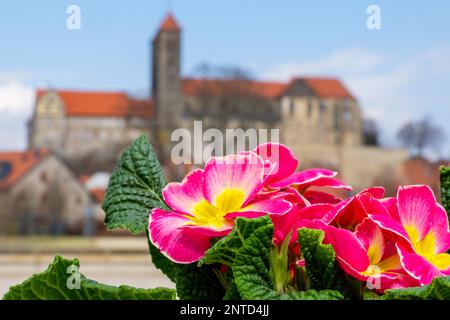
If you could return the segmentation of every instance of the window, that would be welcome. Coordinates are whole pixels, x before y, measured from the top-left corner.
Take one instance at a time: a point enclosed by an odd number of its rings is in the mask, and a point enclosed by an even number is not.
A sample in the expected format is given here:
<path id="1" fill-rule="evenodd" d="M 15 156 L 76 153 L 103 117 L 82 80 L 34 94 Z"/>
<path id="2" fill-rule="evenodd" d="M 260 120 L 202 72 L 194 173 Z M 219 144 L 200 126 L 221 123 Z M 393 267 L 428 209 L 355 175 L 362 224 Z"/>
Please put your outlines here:
<path id="1" fill-rule="evenodd" d="M 320 111 L 321 113 L 325 112 L 326 107 L 324 103 L 322 102 L 320 102 L 320 107 L 319 105 Z"/>
<path id="2" fill-rule="evenodd" d="M 351 121 L 353 116 L 352 113 L 351 109 L 346 107 L 346 109 L 345 107 L 343 113 L 342 117 L 344 121 L 348 123 L 349 122 Z"/>
<path id="3" fill-rule="evenodd" d="M 10 174 L 12 167 L 11 163 L 9 162 L 0 162 L 0 181 L 4 179 Z"/>
<path id="4" fill-rule="evenodd" d="M 289 101 L 289 113 L 292 117 L 294 115 L 295 111 L 295 106 L 294 101 L 295 100 L 291 99 Z"/>
<path id="5" fill-rule="evenodd" d="M 313 107 L 311 98 L 308 98 L 307 107 L 307 117 L 310 118 L 312 117 L 313 111 Z"/>
<path id="6" fill-rule="evenodd" d="M 335 131 L 339 131 L 340 129 L 340 114 L 339 105 L 335 105 L 334 108 L 334 123 Z"/>

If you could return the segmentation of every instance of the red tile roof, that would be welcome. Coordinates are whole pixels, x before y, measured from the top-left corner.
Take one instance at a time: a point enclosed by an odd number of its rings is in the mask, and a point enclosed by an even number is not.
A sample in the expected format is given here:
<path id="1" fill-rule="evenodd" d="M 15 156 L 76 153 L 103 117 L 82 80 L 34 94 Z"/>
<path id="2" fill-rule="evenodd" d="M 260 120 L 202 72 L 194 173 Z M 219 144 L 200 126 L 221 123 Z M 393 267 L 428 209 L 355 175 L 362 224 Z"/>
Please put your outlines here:
<path id="1" fill-rule="evenodd" d="M 182 85 L 184 95 L 193 96 L 205 93 L 216 95 L 226 94 L 232 90 L 233 93 L 242 92 L 254 94 L 269 99 L 275 99 L 283 95 L 284 91 L 292 84 L 297 81 L 303 81 L 319 98 L 343 98 L 354 99 L 352 95 L 338 79 L 328 78 L 295 78 L 288 83 L 239 80 L 205 79 L 196 79 L 188 78 L 183 80 Z"/>
<path id="2" fill-rule="evenodd" d="M 229 92 L 235 94 L 240 92 L 253 94 L 259 96 L 269 99 L 274 99 L 280 96 L 287 87 L 288 85 L 284 83 L 268 82 L 257 81 L 237 80 L 207 79 L 197 79 L 187 78 L 182 80 L 182 87 L 184 95 L 190 96 L 194 96 L 205 93 L 216 95 L 223 95 Z"/>
<path id="3" fill-rule="evenodd" d="M 89 175 L 80 175 L 79 178 L 80 183 L 83 185 L 85 185 L 91 178 L 91 176 Z"/>
<path id="4" fill-rule="evenodd" d="M 341 81 L 337 79 L 329 78 L 301 78 L 306 84 L 309 87 L 316 93 L 316 95 L 322 98 L 346 98 L 353 99 L 352 95 L 344 86 Z"/>
<path id="5" fill-rule="evenodd" d="M 96 203 L 101 204 L 103 201 L 105 196 L 106 190 L 103 188 L 95 188 L 91 190 L 90 191 L 93 199 Z"/>
<path id="6" fill-rule="evenodd" d="M 161 24 L 159 31 L 180 31 L 180 27 L 176 20 L 172 14 L 173 13 L 168 13 L 167 15 Z"/>
<path id="7" fill-rule="evenodd" d="M 153 105 L 153 101 L 149 100 L 139 100 L 131 98 L 126 93 L 116 92 L 97 92 L 75 91 L 59 90 L 55 92 L 60 96 L 64 103 L 66 109 L 65 111 L 68 116 L 86 116 L 93 117 L 97 116 L 104 117 L 142 117 L 149 118 L 153 116 L 154 112 Z M 39 99 L 49 90 L 37 90 L 37 99 Z"/>
<path id="8" fill-rule="evenodd" d="M 34 167 L 49 155 L 49 151 L 46 149 L 35 149 L 27 151 L 7 152 L 0 152 L 0 173 L 2 170 L 1 166 L 9 166 L 9 173 L 0 176 L 0 190 L 9 188 L 13 185 Z"/>

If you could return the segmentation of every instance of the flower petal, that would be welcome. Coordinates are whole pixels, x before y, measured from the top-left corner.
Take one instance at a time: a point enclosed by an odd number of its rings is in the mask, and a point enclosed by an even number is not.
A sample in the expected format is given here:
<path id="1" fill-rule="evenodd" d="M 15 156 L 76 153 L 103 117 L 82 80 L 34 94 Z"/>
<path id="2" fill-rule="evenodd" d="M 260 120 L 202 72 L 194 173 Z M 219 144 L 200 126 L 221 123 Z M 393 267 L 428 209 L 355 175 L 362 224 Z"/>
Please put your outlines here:
<path id="1" fill-rule="evenodd" d="M 293 174 L 286 178 L 271 185 L 271 187 L 279 188 L 283 188 L 292 185 L 312 185 L 316 181 L 322 178 L 334 178 L 337 174 L 337 172 L 332 171 L 325 169 L 310 169 L 308 170 L 301 171 Z"/>
<path id="2" fill-rule="evenodd" d="M 232 230 L 234 223 L 230 220 L 231 221 L 226 221 L 222 226 L 218 227 L 210 227 L 201 225 L 197 225 L 189 224 L 182 226 L 181 228 L 185 229 L 189 229 L 197 232 L 206 236 L 213 237 L 218 237 L 225 236 Z"/>
<path id="3" fill-rule="evenodd" d="M 231 155 L 223 157 L 213 157 L 209 160 L 204 169 L 204 179 L 203 192 L 206 198 L 212 205 L 216 206 L 218 197 L 226 190 L 238 190 L 243 193 L 242 206 L 248 203 L 257 192 L 260 191 L 263 185 L 264 171 L 264 162 L 256 153 L 248 152 L 247 154 Z"/>
<path id="4" fill-rule="evenodd" d="M 419 281 L 420 285 L 426 285 L 430 284 L 432 280 L 436 277 L 443 275 L 440 270 L 425 259 L 421 256 L 414 253 L 402 244 L 398 243 L 397 245 L 398 253 L 399 253 L 402 265 L 404 268 L 411 276 Z"/>
<path id="5" fill-rule="evenodd" d="M 435 239 L 434 248 L 434 253 L 439 254 L 448 251 L 450 248 L 450 235 L 448 217 L 446 212 L 444 208 L 440 204 L 436 204 L 436 208 L 434 212 L 434 216 L 431 221 L 430 232 Z"/>
<path id="6" fill-rule="evenodd" d="M 381 200 L 381 202 L 383 205 L 387 210 L 390 216 L 394 219 L 398 221 L 400 221 L 399 215 L 398 214 L 397 199 L 392 197 L 390 198 L 386 198 Z"/>
<path id="7" fill-rule="evenodd" d="M 149 219 L 149 236 L 152 243 L 166 256 L 171 260 L 177 263 L 187 264 L 195 262 L 202 258 L 207 249 L 209 249 L 211 237 L 183 227 L 189 224 L 190 220 L 182 215 L 175 212 L 169 212 L 159 209 L 153 209 Z"/>
<path id="8" fill-rule="evenodd" d="M 280 199 L 266 199 L 264 200 L 257 201 L 249 204 L 238 211 L 229 213 L 224 217 L 228 219 L 238 217 L 242 217 L 253 218 L 261 216 L 268 214 L 281 215 L 286 214 L 293 206 L 290 202 Z"/>
<path id="9" fill-rule="evenodd" d="M 329 212 L 324 216 L 323 221 L 329 221 L 329 223 L 340 227 L 350 229 L 352 230 L 367 217 L 366 211 L 359 198 L 355 196 L 346 200 L 342 202 L 336 206 Z"/>
<path id="10" fill-rule="evenodd" d="M 326 215 L 329 212 L 334 209 L 333 205 L 327 204 L 313 204 L 313 205 L 305 207 L 306 208 L 301 209 L 298 215 L 299 215 L 299 219 L 307 219 L 312 220 L 317 219 L 322 220 L 326 223 L 327 225 L 330 221 L 323 220 L 323 219 Z"/>
<path id="11" fill-rule="evenodd" d="M 435 217 L 436 201 L 432 190 L 427 186 L 416 186 L 399 187 L 397 198 L 398 200 L 398 209 L 400 221 L 413 242 L 423 239 L 427 235 L 431 228 Z"/>
<path id="12" fill-rule="evenodd" d="M 320 187 L 326 187 L 336 189 L 341 189 L 349 191 L 353 191 L 353 187 L 350 186 L 335 178 L 322 177 L 310 183 L 300 184 L 298 186 L 299 189 L 305 189 L 311 186 Z"/>
<path id="13" fill-rule="evenodd" d="M 381 187 L 373 187 L 365 189 L 358 193 L 360 195 L 368 193 L 369 194 L 373 196 L 374 198 L 379 199 L 383 198 L 385 193 L 385 188 Z"/>
<path id="14" fill-rule="evenodd" d="M 197 169 L 187 174 L 181 183 L 174 182 L 167 185 L 162 192 L 165 202 L 171 209 L 175 211 L 192 215 L 195 207 L 200 201 L 204 200 L 203 190 L 204 174 L 202 169 Z"/>
<path id="15" fill-rule="evenodd" d="M 290 243 L 296 242 L 298 238 L 298 233 L 296 232 L 299 219 L 298 215 L 299 211 L 298 207 L 293 207 L 290 211 L 285 214 L 281 215 L 270 215 L 270 217 L 274 226 L 274 237 L 273 235 L 275 245 L 281 245 L 289 234 L 291 235 Z"/>
<path id="16" fill-rule="evenodd" d="M 402 225 L 399 222 L 388 215 L 384 214 L 368 214 L 369 218 L 374 222 L 381 228 L 392 232 L 402 237 L 402 238 L 410 243 L 409 237 Z"/>
<path id="17" fill-rule="evenodd" d="M 343 200 L 338 198 L 331 194 L 325 192 L 313 190 L 308 190 L 304 192 L 303 196 L 312 204 L 337 204 L 341 202 Z"/>
<path id="18" fill-rule="evenodd" d="M 298 161 L 291 149 L 286 146 L 282 144 L 276 143 L 266 143 L 260 145 L 254 150 L 263 160 L 268 161 L 273 165 L 273 171 L 269 173 L 269 177 L 267 181 L 270 184 L 288 177 L 293 173 L 294 173 L 298 165 Z"/>
<path id="19" fill-rule="evenodd" d="M 374 265 L 380 262 L 384 254 L 384 238 L 382 232 L 374 222 L 368 218 L 365 218 L 362 223 L 357 226 L 355 230 L 355 235 L 364 247 L 366 250 L 370 260 L 370 264 Z"/>

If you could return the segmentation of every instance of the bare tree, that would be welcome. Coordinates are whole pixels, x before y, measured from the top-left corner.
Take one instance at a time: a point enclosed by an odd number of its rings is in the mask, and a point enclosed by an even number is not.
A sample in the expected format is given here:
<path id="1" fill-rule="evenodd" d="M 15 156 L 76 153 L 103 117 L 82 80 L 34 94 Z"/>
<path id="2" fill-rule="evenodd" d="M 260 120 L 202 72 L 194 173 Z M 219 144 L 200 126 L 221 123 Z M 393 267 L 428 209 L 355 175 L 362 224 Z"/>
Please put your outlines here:
<path id="1" fill-rule="evenodd" d="M 443 143 L 446 137 L 444 131 L 438 126 L 434 124 L 430 117 L 425 117 L 417 121 L 409 121 L 402 126 L 398 132 L 398 138 L 404 147 L 410 150 L 411 154 L 422 157 L 426 150 L 439 150 Z"/>
<path id="2" fill-rule="evenodd" d="M 380 133 L 378 125 L 374 119 L 366 118 L 368 119 L 364 119 L 363 124 L 363 133 L 364 143 L 365 145 L 374 146 L 379 146 L 380 143 L 379 138 Z"/>
<path id="3" fill-rule="evenodd" d="M 230 119 L 239 119 L 242 126 L 246 121 L 260 117 L 267 121 L 276 121 L 277 112 L 271 102 L 260 94 L 257 87 L 252 80 L 252 76 L 247 70 L 233 66 L 212 66 L 204 62 L 193 70 L 192 77 L 206 81 L 201 81 L 196 93 L 197 116 L 204 116 L 206 115 L 215 121 L 215 127 L 220 128 L 227 128 Z M 217 106 L 217 108 L 210 107 L 213 105 Z"/>

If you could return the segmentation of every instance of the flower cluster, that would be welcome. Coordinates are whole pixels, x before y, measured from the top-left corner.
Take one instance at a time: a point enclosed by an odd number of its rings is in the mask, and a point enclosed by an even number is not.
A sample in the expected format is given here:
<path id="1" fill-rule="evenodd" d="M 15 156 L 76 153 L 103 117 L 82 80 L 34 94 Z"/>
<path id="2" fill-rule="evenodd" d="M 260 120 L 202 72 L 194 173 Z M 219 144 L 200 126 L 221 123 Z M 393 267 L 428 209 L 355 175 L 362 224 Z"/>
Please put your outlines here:
<path id="1" fill-rule="evenodd" d="M 437 201 L 431 189 L 421 185 L 400 187 L 396 198 L 385 198 L 384 189 L 380 187 L 370 188 L 344 200 L 324 191 L 330 188 L 352 191 L 351 187 L 336 179 L 337 173 L 326 169 L 313 169 L 297 172 L 298 161 L 290 149 L 282 144 L 267 143 L 259 146 L 253 151 L 222 157 L 211 158 L 203 169 L 194 170 L 180 183 L 169 183 L 163 191 L 163 197 L 170 210 L 154 209 L 150 215 L 149 230 L 150 239 L 159 250 L 171 260 L 178 263 L 193 263 L 202 258 L 211 245 L 213 239 L 225 236 L 232 230 L 236 217 L 254 218 L 269 214 L 274 226 L 273 246 L 279 246 L 288 241 L 297 266 L 304 266 L 297 238 L 297 228 L 321 229 L 325 235 L 323 243 L 333 246 L 339 266 L 349 275 L 362 281 L 375 278 L 379 280 L 381 292 L 387 289 L 426 285 L 436 277 L 450 274 L 450 255 L 446 253 L 450 246 L 450 234 L 448 220 L 445 210 Z"/>

